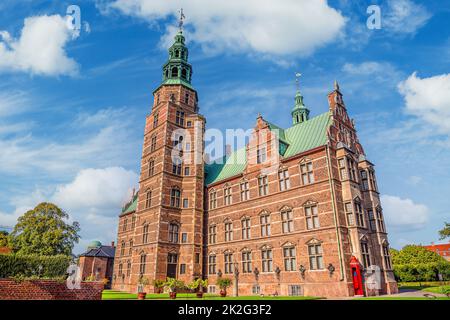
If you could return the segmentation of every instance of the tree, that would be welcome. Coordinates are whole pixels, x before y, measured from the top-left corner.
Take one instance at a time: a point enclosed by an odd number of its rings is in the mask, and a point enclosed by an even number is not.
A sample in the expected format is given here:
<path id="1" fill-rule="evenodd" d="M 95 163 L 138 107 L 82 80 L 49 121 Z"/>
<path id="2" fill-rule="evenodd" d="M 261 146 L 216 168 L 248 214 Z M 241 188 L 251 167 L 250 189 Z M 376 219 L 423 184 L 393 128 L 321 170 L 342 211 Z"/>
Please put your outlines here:
<path id="1" fill-rule="evenodd" d="M 12 246 L 13 252 L 20 254 L 35 254 L 48 256 L 61 254 L 66 255 L 71 255 L 74 244 L 79 242 L 79 237 L 78 233 L 80 229 L 77 221 L 69 224 L 64 221 L 69 218 L 68 214 L 52 203 L 41 203 L 32 210 L 30 210 L 20 217 L 10 236 L 10 241 Z"/>
<path id="2" fill-rule="evenodd" d="M 401 251 L 391 250 L 392 256 L 392 260 L 393 264 L 401 265 L 408 264 L 416 264 L 436 262 L 441 262 L 443 258 L 436 253 L 428 250 L 422 246 L 412 245 L 407 245 L 400 250 Z"/>
<path id="3" fill-rule="evenodd" d="M 8 245 L 8 232 L 4 231 L 0 231 L 0 247 L 7 247 Z"/>
<path id="4" fill-rule="evenodd" d="M 450 237 L 450 223 L 445 222 L 445 225 L 443 229 L 439 231 L 440 239 L 441 240 L 443 240 Z"/>

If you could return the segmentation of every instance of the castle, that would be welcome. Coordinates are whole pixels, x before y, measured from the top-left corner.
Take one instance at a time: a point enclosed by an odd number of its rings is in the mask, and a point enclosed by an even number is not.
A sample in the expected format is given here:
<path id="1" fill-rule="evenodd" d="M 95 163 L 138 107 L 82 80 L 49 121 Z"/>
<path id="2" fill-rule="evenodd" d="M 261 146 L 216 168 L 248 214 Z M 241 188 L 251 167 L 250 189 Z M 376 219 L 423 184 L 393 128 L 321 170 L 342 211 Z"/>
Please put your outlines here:
<path id="1" fill-rule="evenodd" d="M 209 279 L 208 292 L 218 293 L 215 283 L 218 277 L 233 278 L 233 295 L 267 295 L 350 296 L 368 294 L 366 280 L 368 270 L 378 270 L 380 280 L 378 293 L 397 293 L 397 285 L 393 275 L 388 239 L 373 165 L 366 157 L 357 135 L 354 122 L 348 115 L 338 83 L 334 83 L 334 89 L 328 96 L 328 111 L 312 118 L 299 89 L 296 94 L 294 106 L 291 111 L 293 125 L 285 130 L 258 115 L 254 129 L 247 145 L 213 161 L 203 161 L 205 119 L 199 112 L 197 92 L 191 84 L 192 68 L 188 61 L 188 50 L 181 28 L 169 50 L 169 59 L 163 67 L 162 84 L 153 92 L 154 100 L 151 112 L 146 118 L 139 185 L 139 190 L 119 215 L 118 237 L 112 288 L 136 293 L 140 276 L 151 280 L 172 277 L 188 282 L 198 278 Z M 155 290 L 151 282 L 144 290 L 151 293 Z"/>

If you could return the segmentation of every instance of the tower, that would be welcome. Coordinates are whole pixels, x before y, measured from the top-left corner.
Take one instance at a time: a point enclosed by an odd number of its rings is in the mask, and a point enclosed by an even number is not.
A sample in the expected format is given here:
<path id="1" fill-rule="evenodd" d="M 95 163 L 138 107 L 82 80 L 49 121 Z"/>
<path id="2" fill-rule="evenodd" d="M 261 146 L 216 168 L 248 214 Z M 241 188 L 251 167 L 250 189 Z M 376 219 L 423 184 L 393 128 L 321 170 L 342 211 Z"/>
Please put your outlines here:
<path id="1" fill-rule="evenodd" d="M 204 118 L 198 112 L 198 94 L 191 84 L 192 74 L 192 67 L 188 62 L 188 50 L 181 27 L 169 52 L 169 58 L 163 67 L 162 84 L 153 92 L 154 100 L 151 112 L 146 118 L 140 177 L 140 188 L 135 215 L 136 219 L 133 240 L 133 266 L 131 285 L 137 284 L 139 278 L 143 276 L 150 280 L 157 279 L 176 278 L 188 282 L 202 276 L 202 245 L 204 168 L 202 159 L 203 145 Z"/>
<path id="2" fill-rule="evenodd" d="M 299 77 L 302 75 L 298 73 L 297 72 L 296 77 L 297 90 L 295 98 L 295 105 L 291 112 L 292 117 L 293 121 L 293 125 L 294 125 L 305 122 L 305 121 L 309 120 L 309 113 L 310 113 L 309 109 L 305 106 L 303 101 L 303 97 L 300 91 L 299 84 Z"/>

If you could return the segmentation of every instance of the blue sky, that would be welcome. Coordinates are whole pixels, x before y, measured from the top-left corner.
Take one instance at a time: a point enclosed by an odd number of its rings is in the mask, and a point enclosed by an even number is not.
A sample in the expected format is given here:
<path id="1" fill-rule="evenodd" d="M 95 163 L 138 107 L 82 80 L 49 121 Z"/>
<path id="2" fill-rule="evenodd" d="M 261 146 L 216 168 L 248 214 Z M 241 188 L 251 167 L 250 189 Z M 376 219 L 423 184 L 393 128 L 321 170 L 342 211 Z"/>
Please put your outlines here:
<path id="1" fill-rule="evenodd" d="M 359 1 L 338 0 L 330 1 L 205 1 L 130 0 L 92 1 L 6 1 L 0 3 L 0 225 L 12 226 L 19 215 L 43 200 L 56 202 L 82 225 L 82 241 L 75 247 L 78 253 L 94 238 L 107 243 L 116 238 L 117 216 L 138 178 L 144 122 L 152 103 L 152 92 L 161 82 L 161 68 L 167 57 L 167 48 L 176 29 L 177 8 L 183 7 L 187 18 L 185 31 L 194 70 L 193 83 L 200 96 L 200 112 L 206 116 L 208 128 L 251 128 L 258 113 L 283 127 L 290 126 L 290 111 L 295 93 L 294 74 L 298 71 L 303 73 L 301 85 L 306 104 L 314 116 L 328 110 L 326 94 L 331 91 L 335 78 L 339 81 L 349 113 L 355 119 L 359 136 L 369 159 L 375 163 L 391 244 L 396 249 L 408 243 L 427 243 L 438 240 L 437 232 L 450 217 L 450 80 L 450 2 L 413 0 Z M 78 35 L 67 29 L 64 18 L 68 6 L 74 4 L 81 8 L 82 27 Z M 381 8 L 381 30 L 367 29 L 367 7 L 373 3 Z"/>

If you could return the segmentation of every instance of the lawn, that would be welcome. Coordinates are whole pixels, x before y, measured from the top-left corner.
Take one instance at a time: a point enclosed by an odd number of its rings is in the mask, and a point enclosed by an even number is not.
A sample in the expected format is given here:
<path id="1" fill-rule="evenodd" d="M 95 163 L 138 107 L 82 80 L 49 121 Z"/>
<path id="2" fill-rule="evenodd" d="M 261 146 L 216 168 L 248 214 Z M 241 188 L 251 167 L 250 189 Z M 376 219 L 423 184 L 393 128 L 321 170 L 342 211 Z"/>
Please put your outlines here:
<path id="1" fill-rule="evenodd" d="M 444 297 L 429 298 L 425 297 L 365 297 L 361 298 L 356 298 L 352 300 L 445 300 L 450 301 L 450 298 Z"/>
<path id="2" fill-rule="evenodd" d="M 198 299 L 195 294 L 181 293 L 177 295 L 177 300 L 316 300 L 321 298 L 316 297 L 294 296 L 263 297 L 257 296 L 249 296 L 231 297 L 231 296 L 223 298 L 217 295 L 209 294 L 205 294 L 203 299 Z M 137 299 L 137 294 L 128 293 L 124 292 L 109 290 L 104 290 L 102 294 L 102 300 L 133 300 Z M 147 294 L 146 300 L 168 300 L 169 298 L 168 294 Z"/>

